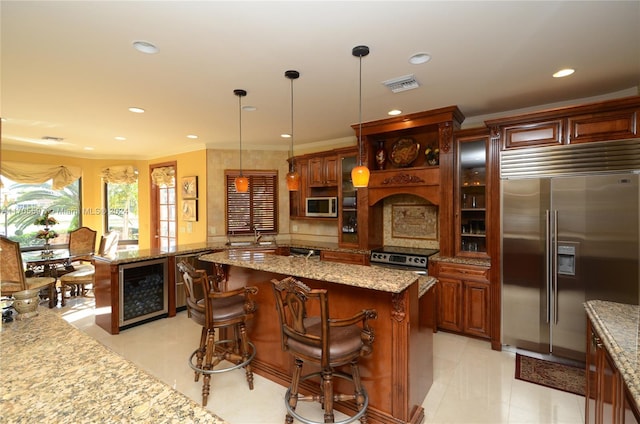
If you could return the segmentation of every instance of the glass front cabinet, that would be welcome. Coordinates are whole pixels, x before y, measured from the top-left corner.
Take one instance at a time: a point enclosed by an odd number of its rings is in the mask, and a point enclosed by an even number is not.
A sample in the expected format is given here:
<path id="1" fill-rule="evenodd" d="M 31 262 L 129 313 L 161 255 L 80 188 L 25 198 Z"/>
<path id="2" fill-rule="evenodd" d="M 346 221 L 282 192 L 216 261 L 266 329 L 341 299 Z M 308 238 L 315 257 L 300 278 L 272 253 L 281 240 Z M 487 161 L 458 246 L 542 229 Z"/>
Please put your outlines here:
<path id="1" fill-rule="evenodd" d="M 456 164 L 455 200 L 456 220 L 455 228 L 456 256 L 462 256 L 484 258 L 488 257 L 489 216 L 490 182 L 487 164 L 489 137 L 485 135 L 467 135 L 459 134 L 456 138 L 457 147 Z"/>
<path id="2" fill-rule="evenodd" d="M 341 175 L 340 174 L 339 196 L 339 241 L 341 246 L 359 246 L 359 241 L 358 234 L 357 191 L 353 186 L 351 178 L 351 171 L 357 164 L 357 153 L 348 153 L 339 155 L 339 160 Z"/>

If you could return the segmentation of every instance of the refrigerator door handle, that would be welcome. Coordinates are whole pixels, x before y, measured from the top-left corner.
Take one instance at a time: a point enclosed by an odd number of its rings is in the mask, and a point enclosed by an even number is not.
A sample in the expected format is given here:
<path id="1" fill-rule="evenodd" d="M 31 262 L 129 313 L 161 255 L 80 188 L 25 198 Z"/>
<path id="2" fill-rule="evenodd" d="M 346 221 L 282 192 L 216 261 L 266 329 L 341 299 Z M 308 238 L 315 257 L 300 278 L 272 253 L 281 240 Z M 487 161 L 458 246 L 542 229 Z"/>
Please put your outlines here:
<path id="1" fill-rule="evenodd" d="M 546 210 L 545 215 L 545 292 L 545 322 L 549 323 L 551 319 L 551 284 L 552 278 L 551 279 L 552 268 L 551 257 L 552 245 L 551 228 L 552 224 L 551 219 L 551 214 L 549 210 Z"/>
<path id="2" fill-rule="evenodd" d="M 553 288 L 553 303 L 554 307 L 553 312 L 553 318 L 554 324 L 558 323 L 559 306 L 558 297 L 558 285 L 557 262 L 558 231 L 558 212 L 557 210 L 554 211 L 553 226 L 553 237 L 551 257 L 552 263 L 552 272 L 551 272 Z"/>

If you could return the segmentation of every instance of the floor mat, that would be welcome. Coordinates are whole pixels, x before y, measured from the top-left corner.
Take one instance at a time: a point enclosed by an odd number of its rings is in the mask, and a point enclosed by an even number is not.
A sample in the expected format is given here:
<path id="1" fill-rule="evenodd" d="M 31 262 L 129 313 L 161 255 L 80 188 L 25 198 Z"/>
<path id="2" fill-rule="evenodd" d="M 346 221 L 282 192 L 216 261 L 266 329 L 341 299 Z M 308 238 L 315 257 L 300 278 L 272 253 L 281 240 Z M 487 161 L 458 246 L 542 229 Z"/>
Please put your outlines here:
<path id="1" fill-rule="evenodd" d="M 515 378 L 521 380 L 568 392 L 584 396 L 586 388 L 585 369 L 582 367 L 544 360 L 516 353 L 516 363 Z"/>

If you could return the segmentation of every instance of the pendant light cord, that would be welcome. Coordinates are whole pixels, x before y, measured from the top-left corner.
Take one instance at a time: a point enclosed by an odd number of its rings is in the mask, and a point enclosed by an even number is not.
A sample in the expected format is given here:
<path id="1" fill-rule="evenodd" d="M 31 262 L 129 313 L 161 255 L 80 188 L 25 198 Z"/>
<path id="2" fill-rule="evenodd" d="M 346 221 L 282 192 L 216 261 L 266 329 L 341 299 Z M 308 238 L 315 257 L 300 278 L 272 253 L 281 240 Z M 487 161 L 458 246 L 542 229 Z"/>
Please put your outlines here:
<path id="1" fill-rule="evenodd" d="M 243 176 L 242 171 L 242 107 L 241 103 L 242 95 L 238 95 L 239 107 L 239 158 L 240 170 L 240 174 L 241 178 Z"/>
<path id="2" fill-rule="evenodd" d="M 294 134 L 294 125 L 293 127 L 294 121 L 294 89 L 293 78 L 290 79 L 291 87 L 291 129 L 290 133 L 291 139 L 291 158 L 293 162 L 294 150 L 293 152 Z"/>
<path id="3" fill-rule="evenodd" d="M 359 147 L 359 166 L 362 166 L 362 56 L 359 56 L 359 143 L 358 141 Z"/>

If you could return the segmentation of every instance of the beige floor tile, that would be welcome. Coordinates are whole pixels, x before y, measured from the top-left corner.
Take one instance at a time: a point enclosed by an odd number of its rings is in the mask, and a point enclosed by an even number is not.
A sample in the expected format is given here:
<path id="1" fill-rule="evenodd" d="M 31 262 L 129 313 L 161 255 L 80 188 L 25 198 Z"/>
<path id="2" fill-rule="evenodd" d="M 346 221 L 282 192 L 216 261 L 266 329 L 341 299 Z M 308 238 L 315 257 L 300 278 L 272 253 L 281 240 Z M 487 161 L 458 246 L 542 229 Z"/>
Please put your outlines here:
<path id="1" fill-rule="evenodd" d="M 488 342 L 438 331 L 434 336 L 434 382 L 423 403 L 426 424 L 534 423 L 543 424 L 559 423 L 576 424 L 584 422 L 584 398 L 514 379 L 515 365 L 513 352 L 493 352 Z M 158 320 L 125 330 L 118 335 L 111 335 L 94 324 L 94 312 L 92 298 L 71 298 L 66 307 L 56 309 L 67 321 L 200 404 L 202 383 L 194 381 L 194 375 L 187 361 L 199 342 L 200 328 L 182 312 L 173 318 Z M 208 408 L 232 424 L 282 424 L 285 415 L 284 398 L 286 388 L 255 374 L 254 390 L 249 390 L 243 370 L 213 375 Z M 299 404 L 298 411 L 321 421 L 322 412 L 314 405 Z M 338 414 L 335 419 L 345 419 L 344 415 Z"/>

